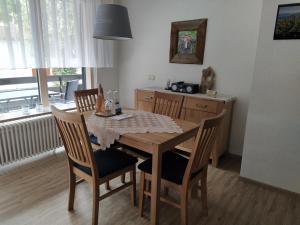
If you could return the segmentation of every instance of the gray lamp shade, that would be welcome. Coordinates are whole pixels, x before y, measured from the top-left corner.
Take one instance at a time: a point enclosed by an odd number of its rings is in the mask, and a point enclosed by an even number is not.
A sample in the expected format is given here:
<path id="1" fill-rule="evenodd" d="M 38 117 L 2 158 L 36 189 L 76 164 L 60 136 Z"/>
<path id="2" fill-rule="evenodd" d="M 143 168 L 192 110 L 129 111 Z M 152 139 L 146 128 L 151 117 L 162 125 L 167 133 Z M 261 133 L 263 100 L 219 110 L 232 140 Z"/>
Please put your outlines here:
<path id="1" fill-rule="evenodd" d="M 97 7 L 96 20 L 94 26 L 94 32 L 93 37 L 97 39 L 112 40 L 122 40 L 131 39 L 132 37 L 128 13 L 127 9 L 124 6 L 112 4 L 102 4 Z"/>

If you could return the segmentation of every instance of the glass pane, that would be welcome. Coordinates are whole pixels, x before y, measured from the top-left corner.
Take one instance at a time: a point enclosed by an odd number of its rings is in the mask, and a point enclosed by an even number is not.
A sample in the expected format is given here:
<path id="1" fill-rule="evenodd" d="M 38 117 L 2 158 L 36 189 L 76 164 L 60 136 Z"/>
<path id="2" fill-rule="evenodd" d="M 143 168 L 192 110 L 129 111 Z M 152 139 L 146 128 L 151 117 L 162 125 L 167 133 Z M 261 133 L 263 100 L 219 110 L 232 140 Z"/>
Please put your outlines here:
<path id="1" fill-rule="evenodd" d="M 33 69 L 17 69 L 15 70 L 0 70 L 0 113 L 10 112 L 17 110 L 23 110 L 25 114 L 29 114 L 29 110 L 35 107 L 39 100 L 39 95 L 37 77 Z"/>
<path id="2" fill-rule="evenodd" d="M 78 90 L 83 89 L 83 77 L 82 68 L 52 68 L 49 70 L 49 74 L 47 78 L 48 82 L 48 92 L 50 104 L 60 103 L 64 104 L 68 104 L 74 102 L 74 91 Z"/>

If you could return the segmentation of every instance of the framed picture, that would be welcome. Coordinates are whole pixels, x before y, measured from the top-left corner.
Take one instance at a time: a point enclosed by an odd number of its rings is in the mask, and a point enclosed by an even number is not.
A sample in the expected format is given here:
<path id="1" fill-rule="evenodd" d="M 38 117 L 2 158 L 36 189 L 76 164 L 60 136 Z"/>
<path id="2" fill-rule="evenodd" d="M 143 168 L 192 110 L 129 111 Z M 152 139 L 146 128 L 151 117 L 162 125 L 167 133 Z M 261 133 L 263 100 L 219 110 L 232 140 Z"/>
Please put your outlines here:
<path id="1" fill-rule="evenodd" d="M 300 3 L 295 3 L 297 4 L 289 4 L 279 5 L 277 15 L 275 28 L 274 35 L 274 40 L 291 39 L 300 39 Z"/>
<path id="2" fill-rule="evenodd" d="M 207 23 L 207 19 L 200 19 L 196 20 L 184 21 L 177 22 L 173 22 L 171 26 L 170 51 L 169 59 L 170 63 L 195 64 L 203 64 L 205 45 L 206 33 Z"/>

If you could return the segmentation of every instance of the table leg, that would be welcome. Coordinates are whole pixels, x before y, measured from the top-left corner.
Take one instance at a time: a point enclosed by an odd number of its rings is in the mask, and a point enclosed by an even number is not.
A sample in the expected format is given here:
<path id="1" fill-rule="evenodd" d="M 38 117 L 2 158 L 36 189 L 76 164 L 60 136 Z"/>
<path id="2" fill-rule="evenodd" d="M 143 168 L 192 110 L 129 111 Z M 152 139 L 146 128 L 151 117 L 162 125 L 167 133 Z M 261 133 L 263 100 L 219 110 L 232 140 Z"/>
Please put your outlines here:
<path id="1" fill-rule="evenodd" d="M 158 225 L 159 223 L 159 212 L 160 198 L 161 178 L 161 161 L 162 155 L 161 150 L 160 152 L 156 145 L 153 149 L 152 164 L 152 172 L 151 191 L 151 216 L 150 221 L 151 219 L 151 225 Z"/>

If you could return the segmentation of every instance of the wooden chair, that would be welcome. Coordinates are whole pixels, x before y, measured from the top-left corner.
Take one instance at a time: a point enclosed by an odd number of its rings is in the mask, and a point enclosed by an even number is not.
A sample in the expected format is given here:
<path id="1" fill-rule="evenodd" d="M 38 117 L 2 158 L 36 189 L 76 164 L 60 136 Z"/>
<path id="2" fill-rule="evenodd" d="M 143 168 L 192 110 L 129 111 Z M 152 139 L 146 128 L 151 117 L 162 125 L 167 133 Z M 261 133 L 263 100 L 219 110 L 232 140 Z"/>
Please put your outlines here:
<path id="1" fill-rule="evenodd" d="M 91 184 L 93 192 L 93 200 L 92 223 L 94 225 L 98 224 L 99 201 L 127 187 L 132 186 L 131 199 L 133 205 L 135 205 L 136 197 L 135 193 L 136 191 L 136 166 L 137 158 L 130 156 L 125 153 L 112 148 L 104 151 L 99 151 L 93 152 L 89 138 L 84 118 L 82 114 L 76 112 L 72 113 L 63 112 L 52 106 L 52 112 L 55 118 L 60 134 L 61 135 L 68 158 L 69 170 L 69 187 L 70 187 L 68 208 L 69 212 L 73 210 L 76 184 L 80 183 L 82 181 L 87 181 Z M 99 185 L 124 174 L 123 173 L 130 172 L 130 181 L 101 196 L 100 195 Z M 80 177 L 81 180 L 76 181 L 76 176 Z"/>
<path id="2" fill-rule="evenodd" d="M 95 110 L 96 105 L 96 101 L 98 94 L 98 90 L 96 87 L 95 89 L 81 90 L 75 91 L 75 100 L 77 111 L 82 113 L 82 112 Z"/>
<path id="3" fill-rule="evenodd" d="M 218 116 L 210 119 L 206 119 L 201 122 L 199 130 L 195 140 L 195 144 L 193 150 L 189 159 L 182 156 L 174 152 L 170 151 L 164 153 L 162 159 L 162 185 L 166 188 L 173 188 L 180 193 L 180 203 L 172 201 L 166 197 L 161 197 L 161 201 L 180 209 L 181 213 L 181 225 L 188 225 L 188 195 L 190 188 L 194 194 L 195 186 L 198 190 L 198 182 L 201 180 L 201 186 L 199 186 L 201 190 L 201 198 L 203 210 L 207 215 L 207 172 L 210 154 L 218 132 L 218 127 L 224 116 L 225 112 L 223 112 Z M 141 171 L 140 187 L 139 206 L 140 215 L 143 216 L 143 210 L 144 196 L 151 196 L 151 192 L 145 188 L 145 181 L 149 182 L 153 178 L 151 177 L 152 169 L 152 160 L 148 159 L 137 166 Z"/>
<path id="4" fill-rule="evenodd" d="M 177 95 L 166 93 L 159 92 L 155 92 L 154 95 L 154 102 L 153 113 L 164 115 L 177 119 L 179 119 L 182 106 L 184 97 L 183 95 Z"/>
<path id="5" fill-rule="evenodd" d="M 70 81 L 67 81 L 66 87 L 65 94 L 64 98 L 65 102 L 73 101 L 75 96 L 74 95 L 75 91 L 79 90 L 78 89 L 79 84 L 79 80 L 74 80 Z"/>
<path id="6" fill-rule="evenodd" d="M 76 107 L 78 112 L 82 113 L 87 111 L 91 111 L 96 109 L 96 102 L 98 95 L 98 90 L 96 87 L 95 89 L 79 90 L 74 92 Z M 92 144 L 92 148 L 95 150 L 99 149 L 101 143 L 98 143 L 97 137 L 93 134 L 90 134 L 89 136 Z M 109 190 L 110 188 L 109 182 L 107 180 L 106 185 L 106 189 Z M 121 180 L 124 184 L 125 176 L 125 174 L 124 176 L 122 176 Z M 113 146 L 116 147 L 116 146 L 117 145 Z"/>
<path id="7" fill-rule="evenodd" d="M 155 92 L 154 95 L 154 105 L 152 111 L 154 113 L 163 115 L 168 116 L 175 119 L 179 119 L 182 106 L 184 97 L 180 95 L 168 94 L 170 93 Z M 149 154 L 134 148 L 126 146 L 123 146 L 122 150 L 127 153 L 134 156 L 139 157 L 137 158 L 147 159 L 151 157 L 151 154 Z"/>

